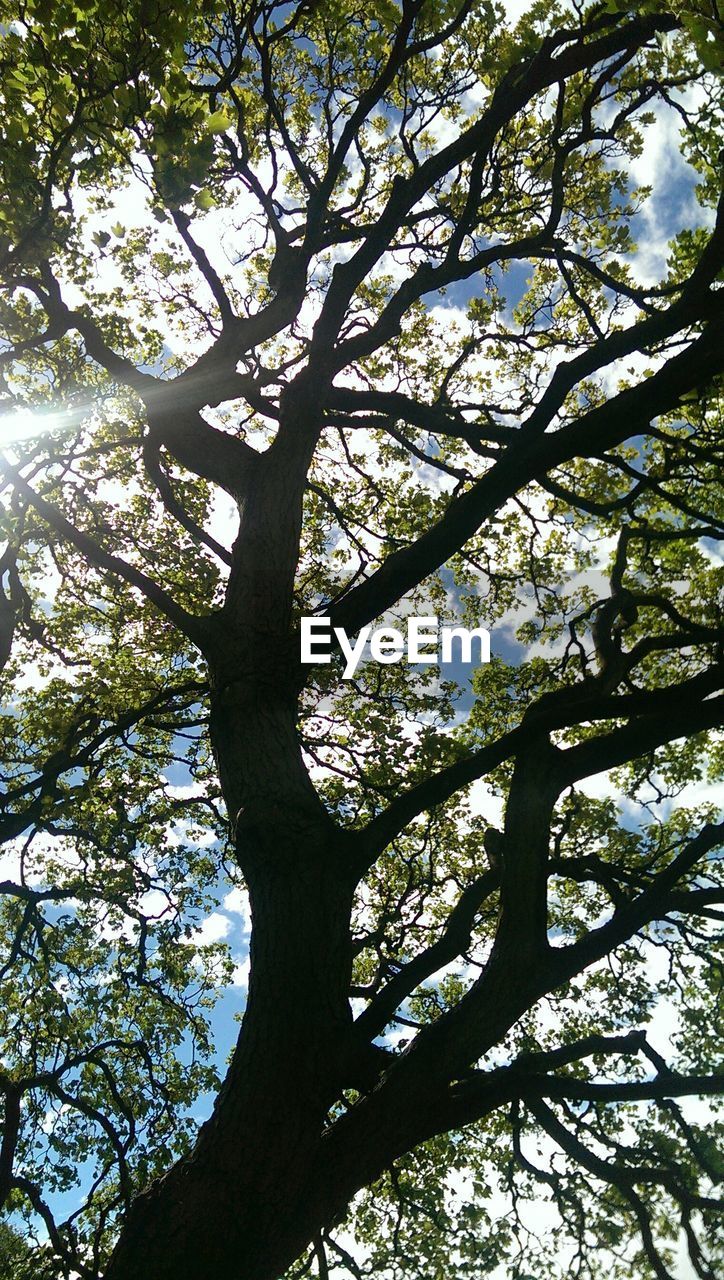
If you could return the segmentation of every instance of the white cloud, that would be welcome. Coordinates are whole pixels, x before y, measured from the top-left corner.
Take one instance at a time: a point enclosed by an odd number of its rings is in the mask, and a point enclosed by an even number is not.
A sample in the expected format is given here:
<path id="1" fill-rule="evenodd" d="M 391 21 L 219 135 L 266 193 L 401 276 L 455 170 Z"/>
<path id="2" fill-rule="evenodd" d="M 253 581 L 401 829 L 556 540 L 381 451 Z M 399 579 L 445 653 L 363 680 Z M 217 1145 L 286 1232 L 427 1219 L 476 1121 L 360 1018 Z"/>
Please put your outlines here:
<path id="1" fill-rule="evenodd" d="M 206 945 L 224 940 L 228 937 L 232 929 L 232 923 L 229 917 L 218 912 L 212 912 L 193 933 L 192 942 L 198 946 Z"/>
<path id="2" fill-rule="evenodd" d="M 482 780 L 477 780 L 472 785 L 468 798 L 468 803 L 471 814 L 475 816 L 482 816 L 492 825 L 499 827 L 502 823 L 504 807 L 502 797 L 494 793 L 490 787 Z"/>
<path id="3" fill-rule="evenodd" d="M 251 915 L 248 891 L 238 886 L 225 895 L 222 903 L 224 911 L 241 917 L 241 930 L 245 935 L 251 932 Z"/>
<path id="4" fill-rule="evenodd" d="M 232 987 L 248 990 L 248 986 L 250 970 L 250 957 L 247 955 L 244 959 L 237 962 L 234 967 L 231 980 Z"/>

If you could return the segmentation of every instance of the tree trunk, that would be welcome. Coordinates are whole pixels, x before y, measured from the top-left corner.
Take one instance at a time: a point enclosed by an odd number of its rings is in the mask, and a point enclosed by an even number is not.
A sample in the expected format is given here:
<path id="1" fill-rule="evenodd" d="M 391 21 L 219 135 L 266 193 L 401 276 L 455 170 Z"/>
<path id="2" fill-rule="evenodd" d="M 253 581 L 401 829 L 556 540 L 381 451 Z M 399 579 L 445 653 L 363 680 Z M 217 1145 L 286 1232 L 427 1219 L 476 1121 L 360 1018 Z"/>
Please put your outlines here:
<path id="1" fill-rule="evenodd" d="M 351 1045 L 349 925 L 352 883 L 342 871 L 343 857 L 330 824 L 298 810 L 286 814 L 272 813 L 265 827 L 240 819 L 238 831 L 250 893 L 253 923 L 248 1003 L 233 1061 L 209 1121 L 202 1128 L 193 1153 L 135 1201 L 108 1271 L 108 1280 L 263 1280 L 275 1276 L 301 1252 L 315 1227 L 313 1178 L 326 1113 L 337 1092 Z"/>
<path id="2" fill-rule="evenodd" d="M 297 421 L 269 451 L 240 507 L 240 525 L 225 609 L 209 633 L 207 656 L 211 680 L 211 736 L 222 788 L 235 834 L 237 857 L 251 896 L 252 930 L 249 997 L 234 1058 L 210 1119 L 201 1129 L 194 1151 L 134 1201 L 107 1272 L 107 1280 L 275 1280 L 302 1252 L 314 1235 L 343 1212 L 356 1191 L 376 1178 L 396 1158 L 436 1130 L 431 1105 L 441 1106 L 454 1064 L 449 1035 L 458 1035 L 457 1056 L 466 1062 L 505 1032 L 534 994 L 535 984 L 522 957 L 502 956 L 478 985 L 480 990 L 445 1022 L 421 1035 L 415 1053 L 401 1057 L 380 1089 L 374 1089 L 375 1071 L 369 1073 L 370 1095 L 330 1130 L 326 1117 L 346 1086 L 356 1086 L 374 1050 L 355 1039 L 348 997 L 351 973 L 350 915 L 355 884 L 349 838 L 333 823 L 315 791 L 303 761 L 296 732 L 298 656 L 289 651 L 290 609 L 301 519 L 301 497 L 313 438 Z M 517 847 L 534 826 L 537 836 L 510 889 L 513 899 L 543 858 L 541 811 L 549 811 L 554 795 L 531 788 L 520 793 L 520 823 L 507 825 L 505 841 Z M 539 892 L 530 909 L 540 915 Z"/>
<path id="3" fill-rule="evenodd" d="M 237 856 L 251 897 L 252 931 L 248 1001 L 235 1054 L 212 1115 L 201 1130 L 194 1150 L 134 1202 L 107 1272 L 107 1280 L 272 1280 L 299 1255 L 318 1226 L 320 1147 L 327 1111 L 338 1095 L 352 1056 L 351 1016 L 348 999 L 352 957 L 349 930 L 354 881 L 344 835 L 335 827 L 315 792 L 303 762 L 296 732 L 295 664 L 288 653 L 291 536 L 282 555 L 276 542 L 262 558 L 263 536 L 273 498 L 259 485 L 245 516 L 245 543 L 252 553 L 237 549 L 234 609 L 210 645 L 211 735 L 224 795 L 235 833 Z"/>

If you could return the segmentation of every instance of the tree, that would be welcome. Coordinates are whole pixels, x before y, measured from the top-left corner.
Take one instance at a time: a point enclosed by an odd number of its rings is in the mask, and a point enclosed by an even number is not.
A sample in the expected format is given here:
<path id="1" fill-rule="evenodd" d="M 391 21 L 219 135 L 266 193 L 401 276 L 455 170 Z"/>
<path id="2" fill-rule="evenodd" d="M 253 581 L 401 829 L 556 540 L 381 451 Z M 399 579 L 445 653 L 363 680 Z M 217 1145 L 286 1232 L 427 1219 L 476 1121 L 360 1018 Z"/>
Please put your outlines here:
<path id="1" fill-rule="evenodd" d="M 675 1275 L 672 1249 L 682 1236 L 694 1275 L 712 1278 L 717 1259 L 715 1130 L 708 1114 L 724 1084 L 712 1050 L 719 971 L 711 937 L 720 918 L 722 824 L 701 785 L 721 768 L 722 665 L 720 433 L 722 219 L 715 83 L 721 32 L 713 4 L 534 4 L 516 25 L 488 0 L 177 5 L 174 0 L 33 0 L 2 9 L 4 415 L 16 440 L 6 459 L 0 616 L 5 685 L 2 920 L 5 937 L 2 1186 L 12 1223 L 3 1244 L 15 1273 L 123 1280 L 271 1280 L 285 1272 L 445 1276 L 550 1272 L 557 1257 L 525 1232 L 532 1195 L 556 1205 L 578 1274 Z M 341 661 L 300 663 L 300 618 L 316 613 L 348 633 L 413 612 L 490 625 L 495 649 L 468 696 L 434 669 L 368 662 L 346 681 Z M 216 1086 L 207 1013 L 229 961 L 195 926 L 228 883 L 248 893 L 252 923 L 249 992 L 238 1041 L 210 1117 L 194 1132 L 198 1095 Z M 635 246 L 653 197 L 629 172 L 664 112 L 695 177 L 663 260 L 642 276 Z M 679 1019 L 666 1052 L 649 1025 L 662 1008 Z M 515 623 L 519 641 L 500 651 L 494 637 Z"/>

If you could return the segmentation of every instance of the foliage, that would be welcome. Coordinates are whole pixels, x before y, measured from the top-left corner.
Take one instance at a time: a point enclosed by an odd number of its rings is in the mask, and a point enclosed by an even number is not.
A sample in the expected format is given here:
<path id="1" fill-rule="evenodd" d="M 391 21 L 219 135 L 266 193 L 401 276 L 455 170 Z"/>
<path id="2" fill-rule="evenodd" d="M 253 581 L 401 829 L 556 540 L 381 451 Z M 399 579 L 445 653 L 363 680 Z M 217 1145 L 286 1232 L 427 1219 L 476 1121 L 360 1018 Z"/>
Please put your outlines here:
<path id="1" fill-rule="evenodd" d="M 724 237 L 717 85 L 722 30 L 713 4 L 532 4 L 516 24 L 489 0 L 178 5 L 172 0 L 27 2 L 0 8 L 2 425 L 8 432 L 0 589 L 3 876 L 0 882 L 3 1135 L 0 1187 L 9 1215 L 0 1246 L 6 1273 L 159 1280 L 210 1274 L 422 1277 L 542 1274 L 676 1276 L 681 1247 L 702 1280 L 716 1270 L 716 1100 L 723 1087 L 713 1049 L 720 997 L 721 825 L 708 786 L 721 780 L 722 624 L 721 275 Z M 346 682 L 339 655 L 311 670 L 299 667 L 299 617 L 316 611 L 349 631 L 418 614 L 492 628 L 494 660 L 473 673 L 367 662 Z M 233 884 L 249 890 L 253 928 L 249 1001 L 233 1063 L 209 1124 L 197 1131 L 200 1097 L 218 1085 L 208 1013 L 232 966 L 223 946 L 204 944 L 199 922 Z M 685 191 L 658 252 L 651 238 L 669 172 L 636 185 L 633 174 L 663 130 Z"/>

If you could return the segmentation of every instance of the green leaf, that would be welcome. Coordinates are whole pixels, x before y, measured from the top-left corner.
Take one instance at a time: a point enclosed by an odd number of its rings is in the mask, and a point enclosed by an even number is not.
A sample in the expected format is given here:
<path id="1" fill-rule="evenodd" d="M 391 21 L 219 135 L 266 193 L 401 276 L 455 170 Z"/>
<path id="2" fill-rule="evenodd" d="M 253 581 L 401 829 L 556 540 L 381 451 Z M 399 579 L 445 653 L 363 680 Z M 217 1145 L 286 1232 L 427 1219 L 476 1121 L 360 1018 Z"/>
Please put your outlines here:
<path id="1" fill-rule="evenodd" d="M 221 134 L 226 132 L 233 124 L 233 117 L 222 109 L 219 109 L 208 116 L 205 121 L 205 127 L 206 131 L 212 134 Z"/>
<path id="2" fill-rule="evenodd" d="M 215 207 L 216 201 L 211 193 L 208 189 L 204 189 L 195 193 L 193 199 L 197 208 L 203 211 L 207 211 Z"/>

